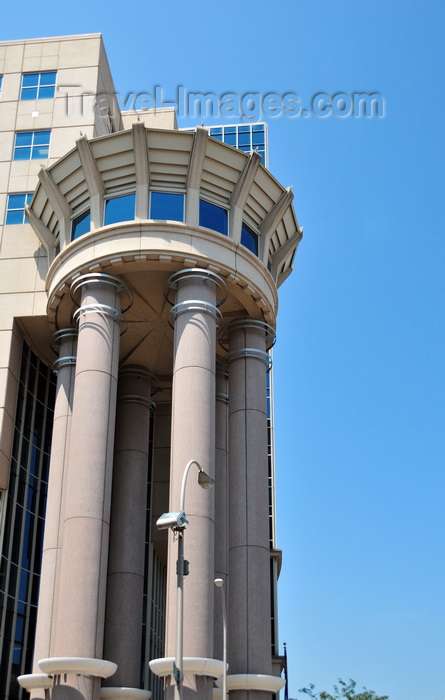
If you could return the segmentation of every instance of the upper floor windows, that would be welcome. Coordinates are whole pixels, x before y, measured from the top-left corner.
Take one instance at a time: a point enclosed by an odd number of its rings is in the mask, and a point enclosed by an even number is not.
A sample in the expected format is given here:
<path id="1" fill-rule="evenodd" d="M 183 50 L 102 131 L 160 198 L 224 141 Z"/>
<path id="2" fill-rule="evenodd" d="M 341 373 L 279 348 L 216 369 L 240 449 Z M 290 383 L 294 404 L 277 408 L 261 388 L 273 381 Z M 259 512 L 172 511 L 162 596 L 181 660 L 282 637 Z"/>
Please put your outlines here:
<path id="1" fill-rule="evenodd" d="M 153 192 L 152 191 L 150 201 L 150 219 L 161 220 L 171 220 L 183 222 L 184 220 L 184 211 L 185 195 L 177 193 Z"/>
<path id="2" fill-rule="evenodd" d="M 49 148 L 51 131 L 20 132 L 16 133 L 13 158 L 14 161 L 23 160 L 47 159 L 49 154 Z"/>
<path id="3" fill-rule="evenodd" d="M 262 163 L 267 166 L 266 127 L 265 123 L 256 123 L 254 124 L 243 124 L 224 126 L 211 127 L 209 130 L 210 136 L 216 139 L 247 153 L 255 149 L 260 154 Z"/>
<path id="4" fill-rule="evenodd" d="M 71 226 L 71 240 L 74 240 L 90 231 L 91 224 L 90 209 L 88 209 L 73 219 Z"/>
<path id="5" fill-rule="evenodd" d="M 132 221 L 135 217 L 135 196 L 134 192 L 129 194 L 115 197 L 106 200 L 105 203 L 104 226 L 124 221 Z"/>
<path id="6" fill-rule="evenodd" d="M 28 223 L 25 213 L 25 206 L 30 203 L 33 193 L 19 193 L 8 195 L 5 224 L 7 225 Z"/>
<path id="7" fill-rule="evenodd" d="M 22 82 L 20 100 L 30 100 L 54 98 L 55 92 L 56 76 L 57 74 L 55 70 L 50 72 L 28 73 L 22 75 Z"/>
<path id="8" fill-rule="evenodd" d="M 247 248 L 258 257 L 258 236 L 247 224 L 243 223 L 241 233 L 241 244 Z"/>
<path id="9" fill-rule="evenodd" d="M 184 221 L 184 215 L 185 195 L 180 193 L 158 192 L 151 192 L 150 199 L 150 219 L 162 221 Z M 134 192 L 107 198 L 104 203 L 103 225 L 105 226 L 135 219 L 136 194 Z M 229 214 L 228 210 L 205 200 L 199 199 L 199 225 L 222 234 L 228 237 L 228 220 Z M 87 233 L 91 230 L 91 218 L 90 209 L 86 209 L 72 220 L 71 229 L 71 240 L 74 240 Z M 240 243 L 258 257 L 259 251 L 259 235 L 245 223 L 242 224 Z M 11 216 L 19 216 L 12 213 L 15 208 L 11 204 Z M 10 223 L 20 223 L 14 220 Z M 24 211 L 24 202 L 22 206 Z"/>
<path id="10" fill-rule="evenodd" d="M 227 236 L 228 234 L 228 211 L 221 207 L 201 199 L 199 203 L 199 225 L 214 230 Z"/>
<path id="11" fill-rule="evenodd" d="M 0 97 L 1 95 L 2 87 L 3 77 L 4 76 L 0 75 Z"/>

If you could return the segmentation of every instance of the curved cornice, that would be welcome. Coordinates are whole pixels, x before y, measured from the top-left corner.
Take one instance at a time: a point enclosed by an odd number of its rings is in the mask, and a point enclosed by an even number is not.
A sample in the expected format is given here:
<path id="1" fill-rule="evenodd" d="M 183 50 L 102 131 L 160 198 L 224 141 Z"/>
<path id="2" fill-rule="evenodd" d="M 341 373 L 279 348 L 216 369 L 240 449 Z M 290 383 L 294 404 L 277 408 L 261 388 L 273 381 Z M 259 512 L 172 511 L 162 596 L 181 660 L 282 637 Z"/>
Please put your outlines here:
<path id="1" fill-rule="evenodd" d="M 302 234 L 292 204 L 293 196 L 289 188 L 285 189 L 260 162 L 256 153 L 246 154 L 208 136 L 207 129 L 199 128 L 194 132 L 172 130 L 150 129 L 137 123 L 130 129 L 89 140 L 84 137 L 78 140 L 75 148 L 41 174 L 29 211 L 29 221 L 48 253 L 50 261 L 70 246 L 70 218 L 90 207 L 91 213 L 91 231 L 101 229 L 105 197 L 131 191 L 136 193 L 136 221 L 144 221 L 148 215 L 149 191 L 183 192 L 186 196 L 186 224 L 195 228 L 198 224 L 199 199 L 203 198 L 228 209 L 230 222 L 229 238 L 236 243 L 240 242 L 242 222 L 246 222 L 259 236 L 259 257 L 263 265 L 270 270 L 277 286 L 290 272 L 295 251 Z"/>

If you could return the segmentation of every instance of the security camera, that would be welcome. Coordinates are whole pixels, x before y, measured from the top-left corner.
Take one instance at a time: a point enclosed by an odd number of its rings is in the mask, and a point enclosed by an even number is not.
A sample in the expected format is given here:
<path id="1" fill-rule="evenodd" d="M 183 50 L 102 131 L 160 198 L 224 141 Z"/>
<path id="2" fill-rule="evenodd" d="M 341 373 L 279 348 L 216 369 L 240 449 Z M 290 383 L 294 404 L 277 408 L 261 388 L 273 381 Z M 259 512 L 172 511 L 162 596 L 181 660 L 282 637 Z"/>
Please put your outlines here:
<path id="1" fill-rule="evenodd" d="M 160 516 L 157 521 L 156 525 L 157 529 L 161 530 L 166 529 L 177 529 L 184 528 L 190 522 L 186 519 L 186 515 L 184 511 L 180 510 L 180 511 L 165 513 Z"/>

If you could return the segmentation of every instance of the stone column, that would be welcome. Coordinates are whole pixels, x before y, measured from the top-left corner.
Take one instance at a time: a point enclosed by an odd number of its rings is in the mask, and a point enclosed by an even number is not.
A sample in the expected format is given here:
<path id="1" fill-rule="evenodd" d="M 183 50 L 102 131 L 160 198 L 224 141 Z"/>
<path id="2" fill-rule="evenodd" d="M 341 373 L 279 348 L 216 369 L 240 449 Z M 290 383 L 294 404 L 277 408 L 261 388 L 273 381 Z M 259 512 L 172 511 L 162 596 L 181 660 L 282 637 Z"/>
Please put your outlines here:
<path id="1" fill-rule="evenodd" d="M 141 677 L 141 651 L 144 581 L 145 545 L 147 518 L 147 488 L 149 461 L 150 417 L 152 404 L 150 400 L 152 377 L 144 367 L 126 366 L 119 372 L 118 398 L 111 512 L 110 547 L 109 557 L 104 652 L 105 658 L 118 664 L 118 670 L 104 685 L 115 687 L 139 688 Z"/>
<path id="2" fill-rule="evenodd" d="M 53 345 L 60 354 L 53 367 L 57 374 L 56 400 L 55 404 L 47 501 L 45 521 L 45 529 L 40 580 L 39 599 L 34 654 L 33 673 L 39 673 L 38 660 L 53 656 L 55 624 L 56 626 L 57 595 L 62 545 L 67 462 L 73 399 L 77 338 L 77 329 L 67 328 L 56 332 L 53 336 Z M 31 692 L 31 699 L 45 698 L 45 689 L 36 689 Z"/>
<path id="3" fill-rule="evenodd" d="M 204 471 L 214 477 L 215 449 L 215 380 L 216 330 L 219 313 L 217 307 L 217 291 L 225 289 L 224 281 L 217 275 L 204 269 L 191 269 L 178 272 L 170 278 L 170 287 L 176 289 L 176 302 L 171 312 L 175 321 L 172 416 L 170 491 L 170 511 L 178 510 L 180 502 L 180 489 L 186 465 L 191 460 L 197 460 Z M 184 657 L 201 658 L 213 658 L 214 572 L 214 496 L 212 491 L 204 491 L 197 483 L 198 469 L 193 465 L 188 477 L 185 501 L 185 509 L 189 523 L 184 536 L 186 558 L 189 562 L 190 573 L 184 582 Z M 176 589 L 177 585 L 176 570 L 177 546 L 170 531 L 168 565 L 166 645 L 168 657 L 175 657 Z M 192 666 L 184 667 L 184 698 L 211 699 L 213 680 L 207 675 L 195 674 Z M 172 697 L 172 685 L 167 689 L 167 698 Z"/>
<path id="4" fill-rule="evenodd" d="M 229 352 L 228 356 L 229 374 L 229 587 L 229 635 L 228 650 L 230 675 L 248 674 L 252 680 L 257 674 L 271 675 L 271 623 L 268 476 L 266 387 L 266 371 L 268 364 L 266 345 L 267 334 L 272 330 L 264 323 L 251 319 L 243 319 L 231 323 L 228 328 Z M 264 690 L 246 689 L 256 685 L 248 680 L 244 688 L 234 685 L 230 695 L 232 700 L 265 700 Z"/>
<path id="5" fill-rule="evenodd" d="M 224 582 L 226 602 L 228 608 L 228 489 L 228 444 L 227 439 L 228 429 L 228 373 L 226 365 L 217 363 L 216 392 L 216 451 L 215 474 L 215 530 L 217 534 L 215 538 L 215 578 L 221 578 Z M 214 655 L 216 659 L 223 659 L 223 619 L 221 595 L 217 590 L 215 594 L 214 617 Z"/>
<path id="6" fill-rule="evenodd" d="M 63 545 L 58 604 L 54 657 L 80 657 L 86 661 L 80 667 L 89 669 L 88 675 L 83 671 L 76 675 L 79 665 L 72 664 L 73 673 L 65 676 L 60 672 L 60 683 L 54 688 L 53 697 L 68 697 L 68 687 L 86 700 L 99 700 L 100 677 L 109 674 L 110 670 L 91 660 L 102 659 L 112 474 L 121 309 L 121 293 L 124 285 L 119 280 L 104 273 L 83 275 L 73 282 L 71 291 L 74 298 L 80 297 L 80 307 L 73 316 L 79 325 L 76 373 L 63 531 Z M 53 661 L 45 667 L 54 668 Z"/>

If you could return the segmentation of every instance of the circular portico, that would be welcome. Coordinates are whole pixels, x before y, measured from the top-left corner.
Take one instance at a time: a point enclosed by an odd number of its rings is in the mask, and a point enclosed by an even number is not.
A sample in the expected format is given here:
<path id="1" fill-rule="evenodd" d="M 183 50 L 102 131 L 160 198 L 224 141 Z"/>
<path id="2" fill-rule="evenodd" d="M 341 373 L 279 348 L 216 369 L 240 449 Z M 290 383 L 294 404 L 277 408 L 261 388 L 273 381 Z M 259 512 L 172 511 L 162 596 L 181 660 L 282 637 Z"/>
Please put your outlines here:
<path id="1" fill-rule="evenodd" d="M 235 611 L 255 622 L 238 632 L 239 659 L 230 661 L 235 673 L 270 675 L 270 614 L 268 610 L 270 547 L 268 536 L 266 413 L 265 409 L 267 357 L 276 323 L 278 303 L 277 289 L 292 270 L 293 257 L 301 235 L 293 208 L 291 190 L 283 188 L 261 164 L 257 153 L 242 153 L 210 138 L 206 130 L 199 127 L 195 133 L 149 129 L 138 122 L 132 129 L 88 141 L 84 136 L 69 154 L 40 174 L 37 189 L 27 215 L 51 262 L 46 277 L 48 319 L 55 332 L 85 318 L 83 335 L 92 334 L 89 318 L 94 316 L 99 332 L 110 303 L 106 298 L 105 280 L 111 280 L 119 295 L 113 339 L 113 359 L 97 372 L 110 372 L 114 387 L 106 406 L 110 437 L 116 420 L 116 381 L 123 381 L 122 369 L 131 365 L 146 371 L 154 378 L 154 400 L 163 418 L 163 446 L 152 466 L 153 491 L 164 499 L 164 510 L 174 510 L 183 469 L 190 459 L 198 459 L 210 476 L 215 474 L 216 437 L 226 419 L 219 413 L 216 421 L 216 365 L 226 364 L 229 380 L 227 441 L 232 443 L 223 491 L 232 513 L 218 514 L 218 527 L 232 528 L 226 543 L 232 554 L 217 554 L 233 564 L 228 574 Z M 216 483 L 214 496 L 187 495 L 191 511 L 188 559 L 191 573 L 189 591 L 185 590 L 185 621 L 197 628 L 184 638 L 185 657 L 213 659 L 213 598 Z M 99 656 L 107 629 L 119 629 L 119 620 L 108 625 L 100 612 L 97 632 L 77 628 L 75 656 Z M 175 585 L 174 557 L 168 557 L 166 536 L 156 536 L 152 527 L 149 544 L 162 564 L 171 561 L 167 575 L 170 601 Z M 86 383 L 82 395 L 75 388 L 73 419 L 78 440 L 94 393 Z M 111 469 L 107 461 L 106 497 L 100 546 L 102 561 L 107 557 L 109 519 L 113 530 L 113 501 L 109 495 Z M 61 577 L 65 586 L 63 604 L 70 606 L 70 580 L 80 581 L 76 562 L 70 561 Z M 165 657 L 172 653 L 175 606 L 167 602 Z M 76 292 L 94 279 L 102 285 L 97 301 Z M 218 342 L 218 325 L 229 327 L 230 343 Z M 70 535 L 70 496 L 65 503 L 65 539 Z M 104 589 L 104 565 L 93 583 L 99 596 Z M 125 477 L 125 451 L 135 449 L 130 444 L 119 452 L 121 479 Z M 236 486 L 246 475 L 254 486 L 246 495 Z M 134 670 L 131 678 L 118 676 L 118 687 L 134 687 Z M 245 576 L 246 566 L 253 560 L 258 569 L 255 579 Z M 77 476 L 76 448 L 70 448 L 70 470 Z M 210 700 L 213 680 L 211 673 L 201 686 Z M 186 698 L 198 697 L 193 679 L 188 680 Z M 154 454 L 160 441 L 160 420 L 153 430 Z M 104 647 L 118 649 L 110 662 L 118 662 L 119 634 L 115 643 Z M 104 463 L 113 449 L 112 442 L 103 445 Z M 165 440 L 166 416 L 171 418 L 170 439 Z M 85 353 L 83 372 L 89 371 L 90 354 Z M 259 542 L 248 540 L 255 528 Z M 119 559 L 118 543 L 113 546 L 114 558 Z M 245 521 L 247 530 L 232 531 Z M 116 604 L 107 615 L 119 615 Z M 83 547 L 76 532 L 76 545 L 81 552 Z M 237 585 L 237 576 L 242 576 L 246 585 Z M 126 542 L 133 538 L 130 530 L 126 531 Z M 146 421 L 144 430 L 147 437 L 151 431 Z M 198 604 L 206 613 L 196 615 Z M 71 653 L 69 646 L 58 655 Z"/>

